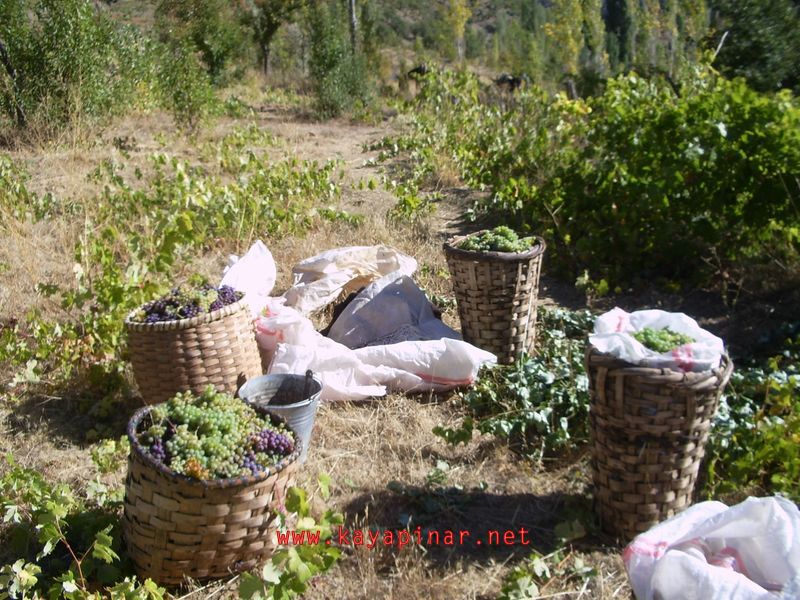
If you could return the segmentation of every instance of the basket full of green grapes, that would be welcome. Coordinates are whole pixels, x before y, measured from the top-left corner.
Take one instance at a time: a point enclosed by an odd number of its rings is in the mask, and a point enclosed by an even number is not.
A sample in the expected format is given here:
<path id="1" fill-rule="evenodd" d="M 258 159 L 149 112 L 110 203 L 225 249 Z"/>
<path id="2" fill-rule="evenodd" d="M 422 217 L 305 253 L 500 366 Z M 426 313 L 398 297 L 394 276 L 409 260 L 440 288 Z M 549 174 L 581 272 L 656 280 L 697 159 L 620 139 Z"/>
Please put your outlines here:
<path id="1" fill-rule="evenodd" d="M 128 347 L 135 378 L 145 403 L 156 404 L 167 400 L 179 392 L 190 390 L 199 393 L 209 384 L 220 390 L 233 394 L 248 379 L 262 374 L 262 367 L 248 306 L 242 300 L 243 294 L 228 286 L 215 287 L 209 284 L 183 286 L 172 289 L 169 293 L 145 304 L 130 313 L 125 320 L 128 337 Z"/>
<path id="2" fill-rule="evenodd" d="M 538 287 L 545 241 L 537 236 L 521 237 L 509 227 L 500 226 L 455 238 L 443 244 L 457 302 L 463 337 L 467 341 L 496 355 L 500 363 L 511 363 L 524 352 L 532 352 L 535 344 Z"/>
<path id="3" fill-rule="evenodd" d="M 280 418 L 209 386 L 200 395 L 189 392 L 177 394 L 165 403 L 144 407 L 135 413 L 128 426 L 131 449 L 125 490 L 123 528 L 129 553 L 140 575 L 165 584 L 181 583 L 185 578 L 207 579 L 251 569 L 271 555 L 275 547 L 275 533 L 287 490 L 293 483 L 301 448 L 295 433 Z"/>

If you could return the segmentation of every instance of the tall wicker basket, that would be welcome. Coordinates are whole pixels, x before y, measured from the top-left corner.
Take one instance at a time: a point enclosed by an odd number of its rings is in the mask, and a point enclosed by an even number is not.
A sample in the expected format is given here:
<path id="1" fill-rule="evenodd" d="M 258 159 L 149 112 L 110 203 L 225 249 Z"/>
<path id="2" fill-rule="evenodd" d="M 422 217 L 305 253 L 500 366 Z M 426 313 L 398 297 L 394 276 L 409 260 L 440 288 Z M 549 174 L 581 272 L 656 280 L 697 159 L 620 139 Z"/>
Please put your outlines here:
<path id="1" fill-rule="evenodd" d="M 200 580 L 226 576 L 251 569 L 271 556 L 276 546 L 277 513 L 283 506 L 287 489 L 293 484 L 301 448 L 299 443 L 292 454 L 266 472 L 256 476 L 216 480 L 198 480 L 176 474 L 157 461 L 139 444 L 135 435 L 143 420 L 147 420 L 151 407 L 144 407 L 135 413 L 128 425 L 128 435 L 132 446 L 125 488 L 123 530 L 129 554 L 140 576 L 167 585 L 180 583 L 187 577 Z"/>
<path id="2" fill-rule="evenodd" d="M 244 302 L 240 301 L 215 311 L 187 319 L 149 324 L 132 321 L 132 314 L 127 317 L 125 322 L 128 335 L 128 346 L 135 378 L 145 403 L 156 404 L 166 401 L 178 392 L 189 391 L 199 393 L 210 384 L 219 391 L 234 394 L 245 381 L 262 373 L 260 357 L 248 308 Z"/>
<path id="3" fill-rule="evenodd" d="M 464 340 L 495 354 L 499 363 L 511 363 L 525 351 L 532 352 L 535 344 L 538 288 L 543 254 L 546 246 L 542 238 L 536 237 L 532 248 L 525 253 L 481 252 L 463 250 L 457 247 L 467 236 L 453 238 L 443 245 L 448 266 L 452 279 Z M 483 232 L 477 232 L 469 235 L 478 235 Z"/>
<path id="4" fill-rule="evenodd" d="M 674 370 L 638 367 L 597 351 L 590 346 L 585 354 L 591 395 L 590 418 L 593 450 L 592 463 L 596 510 L 602 526 L 606 531 L 628 540 L 689 506 L 712 423 L 722 393 L 732 373 L 733 365 L 726 355 L 718 369 L 702 372 L 684 372 Z"/>

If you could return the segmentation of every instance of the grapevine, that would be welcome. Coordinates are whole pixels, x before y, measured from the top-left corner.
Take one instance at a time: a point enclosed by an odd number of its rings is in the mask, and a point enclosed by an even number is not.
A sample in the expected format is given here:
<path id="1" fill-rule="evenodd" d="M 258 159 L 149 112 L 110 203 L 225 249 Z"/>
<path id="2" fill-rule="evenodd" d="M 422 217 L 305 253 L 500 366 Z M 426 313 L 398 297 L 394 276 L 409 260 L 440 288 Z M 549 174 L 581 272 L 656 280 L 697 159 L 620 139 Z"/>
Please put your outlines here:
<path id="1" fill-rule="evenodd" d="M 646 327 L 632 334 L 633 337 L 647 348 L 660 353 L 668 352 L 682 345 L 692 343 L 695 341 L 692 337 L 672 330 L 670 328 L 656 329 Z"/>
<path id="2" fill-rule="evenodd" d="M 218 392 L 210 386 L 201 394 L 196 396 L 189 392 L 179 393 L 167 402 L 150 410 L 151 425 L 138 434 L 138 440 L 154 459 L 177 473 L 198 479 L 216 479 L 259 474 L 294 452 L 294 436 L 284 425 L 272 423 L 243 402 L 227 394 Z"/>
<path id="3" fill-rule="evenodd" d="M 146 323 L 153 323 L 177 320 L 195 317 L 201 314 L 215 311 L 238 301 L 242 298 L 243 294 L 226 285 L 217 288 L 209 284 L 204 284 L 198 287 L 181 287 L 173 288 L 170 293 L 156 300 L 146 303 L 134 315 L 133 320 Z"/>
<path id="4" fill-rule="evenodd" d="M 516 232 L 506 226 L 498 226 L 491 230 L 484 231 L 478 234 L 469 236 L 458 244 L 458 248 L 470 251 L 483 252 L 492 251 L 514 253 L 520 253 L 530 250 L 533 244 L 533 237 L 520 238 Z"/>

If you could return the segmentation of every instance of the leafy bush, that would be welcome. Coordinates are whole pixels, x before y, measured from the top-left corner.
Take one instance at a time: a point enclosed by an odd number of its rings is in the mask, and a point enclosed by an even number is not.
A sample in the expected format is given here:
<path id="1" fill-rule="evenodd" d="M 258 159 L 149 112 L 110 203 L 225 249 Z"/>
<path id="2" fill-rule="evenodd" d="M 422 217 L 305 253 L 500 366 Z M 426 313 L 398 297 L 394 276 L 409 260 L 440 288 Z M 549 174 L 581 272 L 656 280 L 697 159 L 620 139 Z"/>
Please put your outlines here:
<path id="1" fill-rule="evenodd" d="M 125 109 L 132 98 L 130 72 L 133 67 L 131 54 L 123 51 L 124 36 L 120 36 L 112 23 L 97 11 L 90 0 L 5 0 L 0 6 L 0 38 L 7 44 L 9 57 L 17 76 L 15 82 L 3 82 L 5 70 L 0 81 L 0 109 L 11 119 L 16 120 L 16 105 L 21 106 L 29 122 L 40 121 L 49 126 L 72 122 L 82 118 L 94 118 Z"/>
<path id="2" fill-rule="evenodd" d="M 659 278 L 684 278 L 706 281 L 713 275 L 730 280 L 753 264 L 796 259 L 800 218 L 796 210 L 800 196 L 796 179 L 800 171 L 800 108 L 788 91 L 768 97 L 752 90 L 741 80 L 729 81 L 700 67 L 691 72 L 677 93 L 664 82 L 630 75 L 610 80 L 603 95 L 586 101 L 552 97 L 534 86 L 525 90 L 506 108 L 479 103 L 475 77 L 447 73 L 429 78 L 419 97 L 412 132 L 393 142 L 422 164 L 435 165 L 431 155 L 446 156 L 469 186 L 491 192 L 478 208 L 510 225 L 535 231 L 545 237 L 552 250 L 550 264 L 573 279 L 587 270 L 591 279 L 605 279 L 612 286 Z"/>
<path id="3" fill-rule="evenodd" d="M 365 58 L 349 46 L 347 23 L 339 2 L 320 2 L 307 12 L 307 21 L 310 37 L 311 52 L 309 62 L 310 73 L 316 102 L 316 109 L 321 117 L 334 117 L 351 108 L 357 102 L 366 103 L 369 95 Z"/>
<path id="4" fill-rule="evenodd" d="M 433 432 L 453 444 L 470 441 L 474 429 L 508 439 L 524 453 L 541 457 L 585 440 L 588 435 L 588 382 L 584 365 L 584 353 L 587 335 L 595 320 L 588 311 L 574 313 L 561 309 L 550 310 L 542 309 L 536 357 L 523 356 L 514 365 L 494 366 L 483 369 L 474 387 L 460 396 L 467 413 L 460 426 L 455 429 L 436 427 Z"/>
<path id="5" fill-rule="evenodd" d="M 0 498 L 4 511 L 4 521 L 11 526 L 4 533 L 4 546 L 12 561 L 0 568 L 0 596 L 15 598 L 51 597 L 72 599 L 109 598 L 164 599 L 166 591 L 149 580 L 141 583 L 137 581 L 130 561 L 125 557 L 118 514 L 122 498 L 122 488 L 109 489 L 99 478 L 90 481 L 84 494 L 79 494 L 65 483 L 51 484 L 37 471 L 20 467 L 9 457 L 7 473 L 0 479 Z"/>
<path id="6" fill-rule="evenodd" d="M 246 33 L 241 15 L 236 12 L 236 4 L 223 0 L 160 0 L 156 9 L 156 23 L 163 42 L 167 44 L 178 43 L 195 49 L 199 52 L 208 74 L 213 82 L 218 83 L 224 82 L 227 72 L 235 61 L 242 58 L 246 50 Z"/>
<path id="7" fill-rule="evenodd" d="M 162 49 L 157 72 L 161 104 L 170 111 L 179 126 L 190 132 L 195 132 L 200 124 L 211 112 L 215 105 L 215 98 L 210 80 L 196 57 L 187 43 L 175 42 Z"/>
<path id="8" fill-rule="evenodd" d="M 780 493 L 796 501 L 800 501 L 800 394 L 800 338 L 788 340 L 783 354 L 769 360 L 766 364 L 747 367 L 734 372 L 725 398 L 721 404 L 707 449 L 707 475 L 706 492 L 712 496 L 722 493 L 749 491 L 758 495 Z"/>

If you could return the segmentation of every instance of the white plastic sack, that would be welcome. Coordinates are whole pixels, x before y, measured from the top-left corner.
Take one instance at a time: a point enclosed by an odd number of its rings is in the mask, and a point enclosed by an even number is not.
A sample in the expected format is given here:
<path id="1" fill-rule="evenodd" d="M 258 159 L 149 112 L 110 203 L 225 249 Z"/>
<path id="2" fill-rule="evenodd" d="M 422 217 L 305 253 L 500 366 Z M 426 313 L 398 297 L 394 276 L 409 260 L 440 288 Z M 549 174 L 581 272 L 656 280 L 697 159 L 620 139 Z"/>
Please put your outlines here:
<path id="1" fill-rule="evenodd" d="M 360 348 L 370 345 L 393 343 L 411 340 L 437 340 L 443 338 L 461 339 L 460 335 L 435 316 L 430 302 L 424 293 L 411 278 L 397 271 L 382 277 L 365 288 L 345 308 L 330 328 L 327 336 L 351 348 Z"/>
<path id="2" fill-rule="evenodd" d="M 361 400 L 371 397 L 378 397 L 386 395 L 386 387 L 379 382 L 391 378 L 391 372 L 387 369 L 365 365 L 355 356 L 353 351 L 342 345 L 323 338 L 330 342 L 314 346 L 302 346 L 285 343 L 278 344 L 268 373 L 301 373 L 310 368 L 322 383 L 321 400 L 326 401 L 351 400 Z"/>
<path id="3" fill-rule="evenodd" d="M 315 331 L 310 320 L 290 307 L 283 306 L 281 300 L 273 298 L 267 304 L 267 314 L 256 320 L 256 337 L 260 347 L 272 355 L 268 373 L 303 373 L 310 368 L 323 383 L 321 398 L 325 400 L 360 400 L 368 397 L 385 395 L 387 387 L 408 392 L 441 391 L 472 383 L 483 364 L 496 362 L 495 356 L 460 340 L 445 339 L 429 341 L 417 341 L 375 346 L 353 350 Z"/>
<path id="4" fill-rule="evenodd" d="M 276 264 L 270 252 L 259 239 L 251 247 L 245 255 L 240 258 L 234 255 L 229 256 L 229 264 L 224 271 L 220 285 L 228 285 L 245 294 L 243 299 L 249 306 L 254 318 L 259 314 L 264 307 L 276 281 L 277 275 Z"/>
<path id="5" fill-rule="evenodd" d="M 750 498 L 730 508 L 719 502 L 703 502 L 692 507 L 636 537 L 625 549 L 623 559 L 634 593 L 638 600 L 784 600 L 800 598 L 800 512 L 795 504 L 782 497 Z"/>
<path id="6" fill-rule="evenodd" d="M 442 391 L 473 383 L 482 364 L 497 362 L 494 355 L 460 340 L 445 339 L 426 341 L 412 341 L 353 350 L 323 337 L 324 342 L 315 346 L 302 346 L 285 343 L 278 344 L 268 373 L 301 373 L 310 368 L 323 383 L 322 400 L 360 400 L 370 396 L 384 396 L 387 389 L 409 392 Z"/>
<path id="7" fill-rule="evenodd" d="M 293 269 L 293 286 L 284 293 L 288 305 L 298 310 L 301 314 L 308 315 L 333 302 L 340 296 L 356 291 L 382 276 L 397 271 L 404 275 L 411 275 L 416 271 L 417 263 L 415 259 L 386 246 L 360 246 L 333 249 L 301 261 Z"/>
<path id="8" fill-rule="evenodd" d="M 633 364 L 646 367 L 679 369 L 685 371 L 700 372 L 718 368 L 724 351 L 723 340 L 700 327 L 695 320 L 682 313 L 671 313 L 660 310 L 646 310 L 629 313 L 619 308 L 615 308 L 595 319 L 594 332 L 589 339 L 592 346 L 601 352 L 611 355 Z M 691 336 L 696 342 L 683 345 L 666 353 L 658 353 L 647 348 L 630 335 L 646 327 L 659 329 L 668 327 L 674 331 Z"/>
<path id="9" fill-rule="evenodd" d="M 428 391 L 442 391 L 473 384 L 481 365 L 496 363 L 496 356 L 461 340 L 443 338 L 438 340 L 407 341 L 389 345 L 375 345 L 355 350 L 355 355 L 365 364 L 377 367 L 381 366 L 393 369 L 392 378 L 384 382 L 391 389 L 409 392 Z"/>

